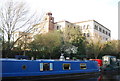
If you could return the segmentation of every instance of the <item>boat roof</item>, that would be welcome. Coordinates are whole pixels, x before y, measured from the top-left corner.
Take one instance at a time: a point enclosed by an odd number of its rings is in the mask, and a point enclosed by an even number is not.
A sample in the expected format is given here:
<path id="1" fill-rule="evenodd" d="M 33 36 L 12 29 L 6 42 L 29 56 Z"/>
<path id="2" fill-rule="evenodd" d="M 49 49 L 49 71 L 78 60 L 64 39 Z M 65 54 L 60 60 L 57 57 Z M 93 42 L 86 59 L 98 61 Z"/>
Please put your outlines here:
<path id="1" fill-rule="evenodd" d="M 21 59 L 16 59 L 4 58 L 0 58 L 0 61 L 10 61 L 8 62 L 13 61 L 23 61 L 21 62 L 26 61 L 41 62 L 39 61 L 46 62 L 88 62 L 92 60 L 65 60 L 61 61 L 58 59 L 53 60 L 55 59 L 41 59 L 33 60 Z"/>
<path id="2" fill-rule="evenodd" d="M 114 57 L 116 56 L 106 55 L 104 56 L 102 57 Z"/>

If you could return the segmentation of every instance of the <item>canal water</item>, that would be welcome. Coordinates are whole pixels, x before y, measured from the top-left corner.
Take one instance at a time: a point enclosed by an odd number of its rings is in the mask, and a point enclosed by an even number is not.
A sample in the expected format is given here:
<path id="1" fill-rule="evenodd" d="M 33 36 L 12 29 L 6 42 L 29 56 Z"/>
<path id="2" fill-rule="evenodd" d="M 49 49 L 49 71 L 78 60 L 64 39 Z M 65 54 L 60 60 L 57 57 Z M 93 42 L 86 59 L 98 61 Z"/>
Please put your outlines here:
<path id="1" fill-rule="evenodd" d="M 120 73 L 118 71 L 117 73 L 109 72 L 110 73 L 105 73 L 98 75 L 100 76 L 91 77 L 83 79 L 80 79 L 74 80 L 75 79 L 71 80 L 73 79 L 69 80 L 63 80 L 66 81 L 120 81 Z M 42 80 L 45 81 L 63 81 L 61 80 Z M 41 81 L 40 79 L 39 81 Z"/>
<path id="2" fill-rule="evenodd" d="M 111 72 L 107 72 L 109 73 L 104 73 L 96 77 L 91 77 L 86 79 L 72 80 L 73 81 L 120 81 L 120 73 L 118 71 L 117 73 Z"/>
<path id="3" fill-rule="evenodd" d="M 74 80 L 72 81 L 120 81 L 120 75 L 101 75 L 98 77 L 94 77 L 86 79 Z"/>
<path id="4" fill-rule="evenodd" d="M 60 79 L 56 80 L 31 80 L 34 81 L 120 81 L 120 72 L 119 74 L 115 74 L 111 73 L 112 74 L 102 74 L 99 76 L 95 77 L 91 77 L 82 79 L 79 79 L 75 80 L 77 79 L 73 79 L 67 80 L 69 79 L 65 80 L 67 79 L 58 80 Z M 30 79 L 29 81 L 31 81 Z M 27 79 L 27 81 L 28 81 L 28 80 Z"/>

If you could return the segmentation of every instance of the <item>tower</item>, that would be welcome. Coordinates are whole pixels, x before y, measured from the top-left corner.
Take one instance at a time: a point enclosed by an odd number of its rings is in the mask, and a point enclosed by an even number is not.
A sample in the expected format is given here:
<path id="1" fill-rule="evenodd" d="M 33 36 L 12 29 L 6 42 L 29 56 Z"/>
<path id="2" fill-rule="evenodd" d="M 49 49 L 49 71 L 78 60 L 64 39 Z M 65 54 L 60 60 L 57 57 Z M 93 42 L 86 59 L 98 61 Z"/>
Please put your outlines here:
<path id="1" fill-rule="evenodd" d="M 44 19 L 45 23 L 46 21 L 46 26 L 48 27 L 48 31 L 54 30 L 54 17 L 52 17 L 52 13 L 51 12 L 47 12 L 49 13 L 46 13 L 46 15 Z"/>

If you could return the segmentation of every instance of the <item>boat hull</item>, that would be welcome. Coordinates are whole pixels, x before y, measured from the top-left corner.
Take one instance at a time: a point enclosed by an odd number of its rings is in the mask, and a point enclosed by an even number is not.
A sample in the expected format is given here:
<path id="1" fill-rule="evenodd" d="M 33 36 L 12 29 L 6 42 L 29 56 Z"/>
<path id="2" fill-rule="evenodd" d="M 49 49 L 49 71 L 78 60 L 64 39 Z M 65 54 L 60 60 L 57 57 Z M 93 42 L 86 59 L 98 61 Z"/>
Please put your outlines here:
<path id="1" fill-rule="evenodd" d="M 71 80 L 80 79 L 84 79 L 94 77 L 99 77 L 100 73 L 98 72 L 91 72 L 89 73 L 82 73 L 68 74 L 61 74 L 53 75 L 49 75 L 35 76 L 28 76 L 14 77 L 6 77 L 2 78 L 2 81 L 29 81 L 42 80 Z"/>
<path id="2" fill-rule="evenodd" d="M 14 81 L 19 80 L 19 81 L 24 80 L 37 80 L 41 79 L 39 80 L 50 79 L 65 79 L 82 78 L 87 77 L 91 75 L 93 76 L 99 73 L 99 67 L 97 63 L 98 62 L 92 61 L 62 61 L 46 60 L 2 60 L 2 73 L 0 73 L 1 76 L 2 74 L 2 77 L 3 81 L 10 80 L 16 80 Z"/>

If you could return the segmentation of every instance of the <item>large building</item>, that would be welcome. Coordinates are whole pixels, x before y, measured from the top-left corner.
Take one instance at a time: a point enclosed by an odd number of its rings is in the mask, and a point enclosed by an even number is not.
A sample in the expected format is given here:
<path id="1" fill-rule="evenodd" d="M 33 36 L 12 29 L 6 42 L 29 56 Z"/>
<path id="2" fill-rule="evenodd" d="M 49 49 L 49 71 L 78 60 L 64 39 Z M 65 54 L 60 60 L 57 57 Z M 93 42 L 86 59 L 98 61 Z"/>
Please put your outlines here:
<path id="1" fill-rule="evenodd" d="M 101 24 L 94 20 L 89 20 L 87 21 L 77 22 L 73 24 L 79 25 L 79 26 L 82 31 L 83 35 L 87 37 L 87 38 L 91 38 L 94 39 L 99 37 L 102 41 L 107 41 L 111 39 L 111 31 L 107 28 Z"/>
<path id="2" fill-rule="evenodd" d="M 31 33 L 35 34 L 33 35 L 44 33 L 46 33 L 50 31 L 54 30 L 54 24 L 55 26 L 54 21 L 54 17 L 52 17 L 52 13 L 46 13 L 46 14 L 43 18 L 41 22 L 38 24 L 34 25 Z"/>
<path id="3" fill-rule="evenodd" d="M 100 38 L 101 41 L 109 41 L 111 38 L 111 31 L 107 28 L 101 24 L 94 20 L 90 20 L 78 22 L 72 23 L 68 21 L 64 21 L 66 20 L 62 21 L 56 22 L 55 23 L 53 28 L 56 30 L 62 30 L 63 31 L 66 27 L 70 27 L 79 28 L 82 32 L 83 35 L 88 39 L 93 39 Z"/>
<path id="4" fill-rule="evenodd" d="M 64 20 L 63 21 L 55 22 L 54 26 L 54 30 L 58 30 L 65 31 L 63 30 L 67 27 L 68 29 L 69 27 L 78 28 L 80 26 L 78 25 L 77 25 L 68 21 Z"/>
<path id="5" fill-rule="evenodd" d="M 89 39 L 92 39 L 90 38 L 94 39 L 99 37 L 102 41 L 107 41 L 111 39 L 111 31 L 106 27 L 94 20 L 90 20 L 78 22 L 72 23 L 68 21 L 65 20 L 57 22 L 54 22 L 54 17 L 52 17 L 52 13 L 48 12 L 50 13 L 47 13 L 45 17 L 43 18 L 45 18 L 44 23 L 48 23 L 44 26 L 43 30 L 44 28 L 44 31 L 49 32 L 51 30 L 62 30 L 63 31 L 66 27 L 70 27 L 79 28 L 82 32 L 85 37 Z"/>
<path id="6" fill-rule="evenodd" d="M 59 30 L 64 31 L 64 30 L 67 26 L 68 28 L 71 27 L 78 28 L 81 32 L 82 30 L 82 34 L 88 39 L 98 39 L 98 37 L 99 37 L 101 41 L 109 41 L 111 38 L 111 31 L 106 27 L 94 20 L 90 20 L 78 22 L 72 23 L 68 21 L 65 20 L 57 22 L 54 22 L 54 17 L 52 17 L 52 13 L 51 12 L 47 12 L 49 13 L 46 13 L 41 22 L 33 26 L 32 32 L 30 33 L 19 32 L 15 33 L 15 38 L 19 38 L 18 37 L 22 35 L 20 34 L 26 34 L 20 39 L 25 40 L 27 40 L 25 39 L 27 36 L 28 41 L 27 39 L 28 42 L 28 43 L 32 41 L 33 40 L 33 36 L 37 34 L 43 34 L 53 30 Z"/>
<path id="7" fill-rule="evenodd" d="M 19 30 L 18 32 L 14 32 L 13 37 L 14 38 L 13 41 L 16 41 L 17 39 L 18 41 L 16 42 L 15 47 L 20 46 L 21 49 L 25 49 L 27 46 L 26 45 L 33 41 L 33 33 L 20 32 Z M 18 40 L 19 39 L 19 40 Z"/>

